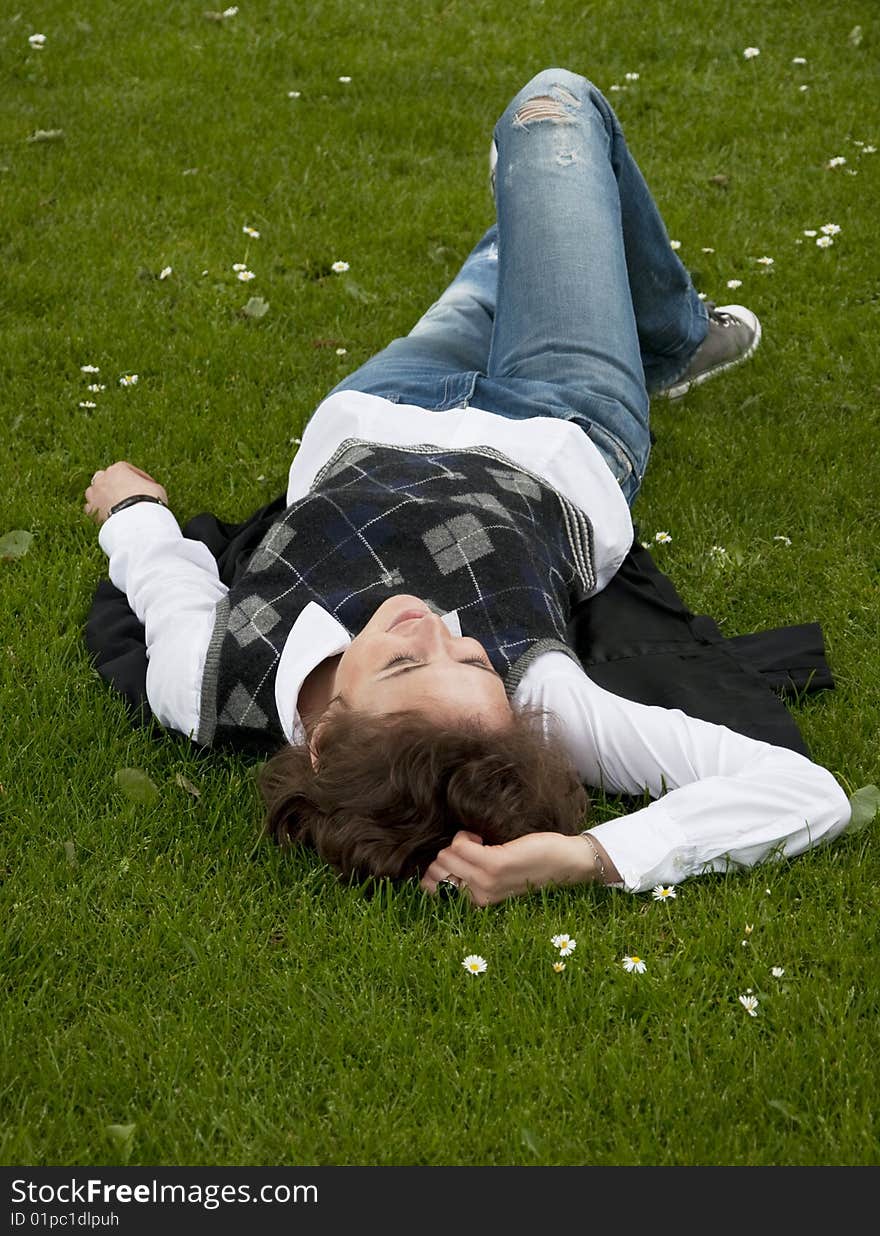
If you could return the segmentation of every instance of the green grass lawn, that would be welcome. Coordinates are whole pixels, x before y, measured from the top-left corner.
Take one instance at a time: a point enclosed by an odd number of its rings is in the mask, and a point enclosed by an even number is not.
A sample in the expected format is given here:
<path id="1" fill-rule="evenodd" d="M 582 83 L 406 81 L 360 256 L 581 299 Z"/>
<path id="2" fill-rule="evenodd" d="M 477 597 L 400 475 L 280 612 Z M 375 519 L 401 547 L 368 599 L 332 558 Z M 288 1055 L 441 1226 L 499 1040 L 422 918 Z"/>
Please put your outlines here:
<path id="1" fill-rule="evenodd" d="M 195 758 L 185 742 L 136 730 L 89 666 L 81 629 L 105 561 L 80 502 L 94 468 L 125 457 L 162 479 L 182 520 L 204 509 L 237 520 L 284 489 L 293 444 L 319 400 L 341 376 L 410 325 L 450 279 L 491 216 L 486 156 L 491 127 L 510 97 L 535 72 L 554 63 L 588 74 L 609 94 L 696 285 L 716 302 L 741 301 L 760 314 L 765 338 L 753 362 L 673 403 L 655 402 L 653 461 L 634 512 L 643 536 L 671 532 L 654 554 L 693 609 L 714 615 L 729 636 L 793 622 L 821 621 L 837 686 L 794 706 L 806 742 L 849 791 L 880 780 L 880 518 L 877 205 L 880 182 L 877 7 L 869 1 L 805 7 L 795 0 L 560 0 L 244 2 L 235 16 L 211 21 L 198 3 L 94 0 L 77 7 L 53 0 L 0 17 L 0 240 L 4 267 L 0 372 L 0 536 L 18 528 L 34 536 L 25 556 L 0 561 L 0 789 L 4 1006 L 0 1010 L 0 1161 L 7 1164 L 877 1165 L 878 823 L 791 863 L 687 882 L 670 903 L 591 888 L 542 892 L 483 912 L 426 898 L 415 888 L 346 889 L 310 855 L 283 857 L 257 838 L 259 809 L 252 768 L 226 755 Z M 121 768 L 143 769 L 159 790 L 153 804 L 127 799 L 114 778 Z M 564 972 L 553 972 L 557 931 L 578 940 Z M 830 222 L 841 229 L 824 250 L 806 233 Z M 488 971 L 472 978 L 460 963 L 472 951 L 488 959 Z M 269 302 L 260 319 L 241 314 L 252 295 Z M 623 955 L 645 957 L 645 974 L 624 973 Z M 753 1019 L 737 1000 L 749 988 L 761 1002 Z M 231 268 L 242 261 L 256 276 L 245 285 Z"/>

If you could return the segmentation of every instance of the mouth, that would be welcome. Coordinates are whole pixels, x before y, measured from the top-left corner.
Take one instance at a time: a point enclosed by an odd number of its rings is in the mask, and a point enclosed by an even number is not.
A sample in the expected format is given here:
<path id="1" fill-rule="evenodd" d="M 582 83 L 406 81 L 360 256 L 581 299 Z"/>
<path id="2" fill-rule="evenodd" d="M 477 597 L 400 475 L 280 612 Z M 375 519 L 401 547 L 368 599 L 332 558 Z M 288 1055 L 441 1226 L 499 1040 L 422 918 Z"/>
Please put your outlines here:
<path id="1" fill-rule="evenodd" d="M 390 627 L 386 629 L 386 633 L 406 621 L 424 618 L 430 611 L 426 609 L 416 610 L 418 609 L 407 609 L 398 615 Z"/>

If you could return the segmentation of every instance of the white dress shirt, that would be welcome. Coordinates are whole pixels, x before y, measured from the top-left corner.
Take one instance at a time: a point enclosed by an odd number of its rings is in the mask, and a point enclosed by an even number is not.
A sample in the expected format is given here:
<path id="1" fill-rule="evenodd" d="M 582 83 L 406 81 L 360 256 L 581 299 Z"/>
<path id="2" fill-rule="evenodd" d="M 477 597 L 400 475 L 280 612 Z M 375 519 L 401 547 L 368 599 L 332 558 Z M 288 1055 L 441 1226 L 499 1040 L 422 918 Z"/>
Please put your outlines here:
<path id="1" fill-rule="evenodd" d="M 591 828 L 617 868 L 627 891 L 640 892 L 708 871 L 748 866 L 772 858 L 791 857 L 844 831 L 851 817 L 848 797 L 828 771 L 798 753 L 754 740 L 675 710 L 633 703 L 598 687 L 572 659 L 557 651 L 538 656 L 526 671 L 512 698 L 514 706 L 536 704 L 547 709 L 585 784 L 614 794 L 651 795 L 649 805 Z M 511 420 L 473 408 L 434 412 L 346 390 L 326 399 L 310 419 L 289 472 L 288 504 L 305 496 L 320 469 L 344 441 L 352 438 L 395 445 L 433 445 L 450 450 L 488 444 L 548 483 L 586 512 L 593 525 L 597 592 L 611 580 L 631 545 L 633 530 L 628 506 L 601 454 L 578 426 L 552 418 Z M 119 512 L 102 525 L 99 542 L 108 556 L 111 581 L 122 590 L 147 633 L 147 698 L 159 723 L 191 736 L 198 732 L 202 678 L 217 605 L 227 592 L 208 547 L 183 537 L 177 519 L 164 507 L 143 503 Z M 296 701 L 305 678 L 324 659 L 344 651 L 352 640 L 344 626 L 313 601 L 299 615 L 286 640 L 276 674 L 275 699 L 283 731 L 290 742 L 305 741 Z M 443 618 L 453 634 L 461 634 L 454 611 Z"/>

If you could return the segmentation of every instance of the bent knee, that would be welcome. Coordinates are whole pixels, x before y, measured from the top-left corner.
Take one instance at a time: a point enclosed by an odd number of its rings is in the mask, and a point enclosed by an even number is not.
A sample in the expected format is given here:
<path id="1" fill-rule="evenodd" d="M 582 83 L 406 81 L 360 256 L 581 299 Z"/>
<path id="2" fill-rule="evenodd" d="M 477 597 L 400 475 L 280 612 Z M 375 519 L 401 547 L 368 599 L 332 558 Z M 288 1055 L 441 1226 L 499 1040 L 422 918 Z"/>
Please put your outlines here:
<path id="1" fill-rule="evenodd" d="M 512 119 L 515 127 L 527 127 L 533 123 L 544 122 L 559 124 L 573 124 L 578 114 L 590 97 L 591 83 L 584 77 L 565 69 L 549 68 L 535 75 L 518 93 L 512 103 Z"/>
<path id="2" fill-rule="evenodd" d="M 518 93 L 518 98 L 527 97 L 542 93 L 551 94 L 555 91 L 560 91 L 577 100 L 583 99 L 592 87 L 592 83 L 582 75 L 560 67 L 550 67 L 536 74 Z"/>

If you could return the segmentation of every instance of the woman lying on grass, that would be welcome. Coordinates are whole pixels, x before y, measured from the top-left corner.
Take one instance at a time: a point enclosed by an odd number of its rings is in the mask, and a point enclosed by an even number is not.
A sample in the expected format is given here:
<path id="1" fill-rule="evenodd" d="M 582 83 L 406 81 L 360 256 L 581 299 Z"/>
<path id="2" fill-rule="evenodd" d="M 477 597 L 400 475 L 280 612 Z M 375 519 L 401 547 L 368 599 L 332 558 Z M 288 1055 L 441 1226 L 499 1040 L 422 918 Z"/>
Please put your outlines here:
<path id="1" fill-rule="evenodd" d="M 600 881 L 636 892 L 698 874 L 797 854 L 842 832 L 851 817 L 847 797 L 830 773 L 805 757 L 671 710 L 632 703 L 593 684 L 565 639 L 571 608 L 608 585 L 634 540 L 630 511 L 649 460 L 649 394 L 677 395 L 750 356 L 760 340 L 760 324 L 747 308 L 704 305 L 670 245 L 664 226 L 606 98 L 581 76 L 555 69 L 540 73 L 513 99 L 495 129 L 491 165 L 498 217 L 444 294 L 415 327 L 339 384 L 312 415 L 290 469 L 287 505 L 229 590 L 205 546 L 183 537 L 161 484 L 123 461 L 94 474 L 84 509 L 98 521 L 112 579 L 146 627 L 149 705 L 160 722 L 206 745 L 225 741 L 256 753 L 282 745 L 260 774 L 269 830 L 280 843 L 307 843 L 345 875 L 419 877 L 425 890 L 458 887 L 480 906 L 548 884 Z M 586 784 L 657 801 L 585 831 Z"/>

